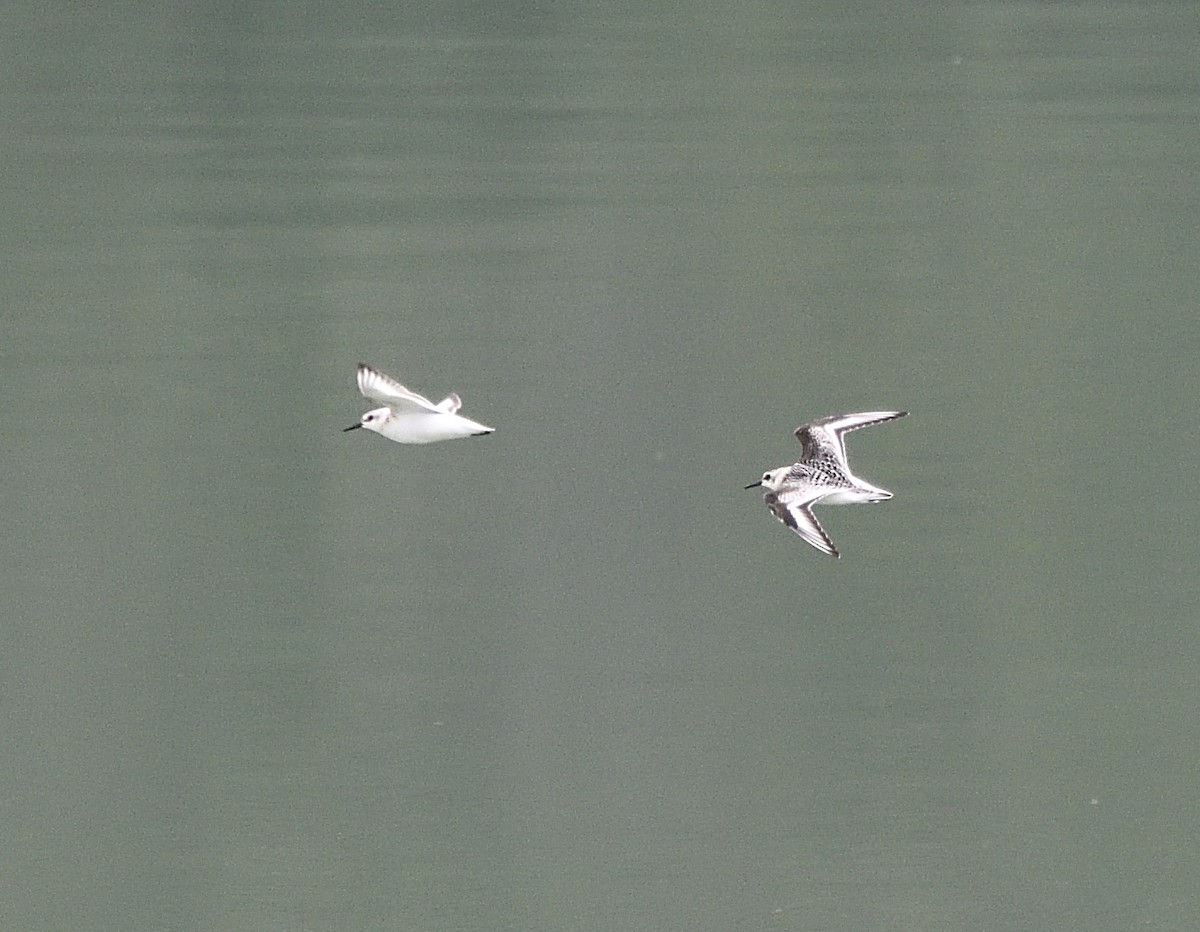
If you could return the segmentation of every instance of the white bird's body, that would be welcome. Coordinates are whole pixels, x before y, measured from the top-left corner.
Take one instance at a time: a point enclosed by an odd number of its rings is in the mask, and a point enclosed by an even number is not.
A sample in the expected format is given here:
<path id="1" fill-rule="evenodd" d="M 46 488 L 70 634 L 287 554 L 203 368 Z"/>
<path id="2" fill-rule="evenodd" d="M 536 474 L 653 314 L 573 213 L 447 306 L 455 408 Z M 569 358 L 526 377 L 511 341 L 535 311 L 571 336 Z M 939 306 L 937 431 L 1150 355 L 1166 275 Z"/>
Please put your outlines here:
<path id="1" fill-rule="evenodd" d="M 361 362 L 357 371 L 357 384 L 364 397 L 384 405 L 363 415 L 359 422 L 344 430 L 366 428 L 398 443 L 421 444 L 491 433 L 495 429 L 458 415 L 462 400 L 454 392 L 436 404 L 408 389 L 395 380 Z"/>
<path id="2" fill-rule="evenodd" d="M 846 504 L 880 502 L 892 498 L 892 493 L 864 481 L 853 474 L 849 466 L 844 444 L 844 434 L 860 428 L 904 417 L 907 411 L 877 411 L 831 416 L 808 422 L 795 429 L 794 434 L 803 446 L 800 462 L 766 472 L 760 480 L 746 487 L 765 486 L 764 501 L 777 518 L 815 548 L 836 557 L 840 554 L 810 509 L 816 504 Z"/>

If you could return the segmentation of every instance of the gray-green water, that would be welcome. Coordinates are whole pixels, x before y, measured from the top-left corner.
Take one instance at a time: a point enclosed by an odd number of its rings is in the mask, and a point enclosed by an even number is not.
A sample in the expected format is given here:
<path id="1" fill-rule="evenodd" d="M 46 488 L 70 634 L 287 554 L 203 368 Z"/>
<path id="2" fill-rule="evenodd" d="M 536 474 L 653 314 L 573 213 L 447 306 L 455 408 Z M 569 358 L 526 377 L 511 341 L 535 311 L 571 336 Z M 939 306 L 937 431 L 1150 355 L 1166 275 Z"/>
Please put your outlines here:
<path id="1" fill-rule="evenodd" d="M 1186 4 L 391 6 L 350 4 L 12 6 L 0 35 L 2 390 L 0 925 L 7 929 L 796 930 L 1188 930 L 1200 927 L 1200 738 L 1197 447 L 1200 137 L 1196 7 Z M 796 423 L 832 411 L 894 407 L 913 416 L 851 437 L 860 474 L 897 493 L 889 504 L 819 512 L 845 558 L 828 560 L 782 529 L 744 484 L 794 457 Z M 436 397 L 455 389 L 495 436 L 418 448 L 341 430 L 366 409 L 352 382 L 360 358 Z"/>

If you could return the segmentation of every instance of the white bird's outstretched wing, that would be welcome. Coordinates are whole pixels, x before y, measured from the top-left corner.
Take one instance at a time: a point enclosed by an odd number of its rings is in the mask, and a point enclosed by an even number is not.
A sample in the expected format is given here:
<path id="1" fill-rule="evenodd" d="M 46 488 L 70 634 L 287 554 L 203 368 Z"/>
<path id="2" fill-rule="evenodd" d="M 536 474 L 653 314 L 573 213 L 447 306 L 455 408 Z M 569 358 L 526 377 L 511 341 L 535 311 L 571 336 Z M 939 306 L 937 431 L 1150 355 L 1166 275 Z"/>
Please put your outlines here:
<path id="1" fill-rule="evenodd" d="M 360 392 L 368 399 L 386 406 L 397 412 L 438 412 L 447 410 L 439 405 L 435 405 L 423 396 L 411 391 L 394 379 L 363 363 L 359 363 L 357 373 L 357 381 Z"/>

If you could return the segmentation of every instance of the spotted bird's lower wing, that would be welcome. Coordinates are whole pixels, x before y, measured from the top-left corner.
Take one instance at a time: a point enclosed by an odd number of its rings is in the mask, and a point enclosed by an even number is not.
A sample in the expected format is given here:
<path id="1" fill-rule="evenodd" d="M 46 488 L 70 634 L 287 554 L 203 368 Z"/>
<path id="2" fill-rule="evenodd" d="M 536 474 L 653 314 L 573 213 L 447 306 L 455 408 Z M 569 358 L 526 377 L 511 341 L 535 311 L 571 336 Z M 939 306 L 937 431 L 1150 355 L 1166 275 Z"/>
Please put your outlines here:
<path id="1" fill-rule="evenodd" d="M 764 501 L 775 516 L 808 543 L 822 552 L 837 557 L 839 552 L 812 512 L 811 507 L 820 498 L 799 496 L 794 497 L 782 496 L 772 491 L 764 494 Z"/>

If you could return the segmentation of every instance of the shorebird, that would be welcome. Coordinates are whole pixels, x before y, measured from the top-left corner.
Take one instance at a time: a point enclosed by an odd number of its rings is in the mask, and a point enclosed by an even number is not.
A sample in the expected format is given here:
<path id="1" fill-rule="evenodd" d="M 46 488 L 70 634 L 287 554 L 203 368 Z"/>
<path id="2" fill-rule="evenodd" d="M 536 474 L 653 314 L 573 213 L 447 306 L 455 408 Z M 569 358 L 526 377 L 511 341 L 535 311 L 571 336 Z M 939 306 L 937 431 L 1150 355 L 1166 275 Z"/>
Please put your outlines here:
<path id="1" fill-rule="evenodd" d="M 491 433 L 494 429 L 458 415 L 462 400 L 454 392 L 436 404 L 408 389 L 395 380 L 361 362 L 357 371 L 357 382 L 360 392 L 368 399 L 384 406 L 364 413 L 360 421 L 343 431 L 365 428 L 399 443 L 418 444 Z"/>
<path id="2" fill-rule="evenodd" d="M 812 512 L 812 505 L 880 502 L 891 498 L 893 493 L 868 483 L 854 475 L 850 469 L 843 438 L 847 432 L 907 416 L 905 411 L 877 411 L 830 416 L 804 423 L 793 432 L 803 447 L 800 462 L 768 471 L 758 480 L 744 488 L 765 487 L 764 501 L 777 518 L 815 548 L 834 557 L 841 555 Z"/>

